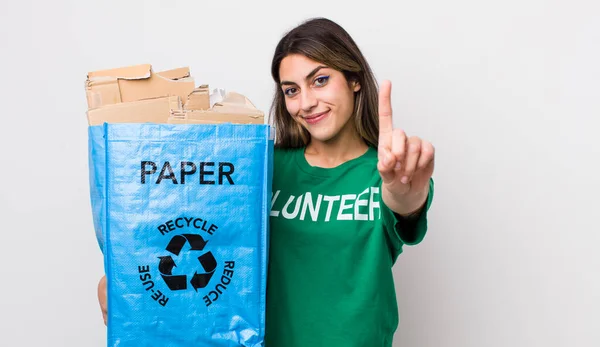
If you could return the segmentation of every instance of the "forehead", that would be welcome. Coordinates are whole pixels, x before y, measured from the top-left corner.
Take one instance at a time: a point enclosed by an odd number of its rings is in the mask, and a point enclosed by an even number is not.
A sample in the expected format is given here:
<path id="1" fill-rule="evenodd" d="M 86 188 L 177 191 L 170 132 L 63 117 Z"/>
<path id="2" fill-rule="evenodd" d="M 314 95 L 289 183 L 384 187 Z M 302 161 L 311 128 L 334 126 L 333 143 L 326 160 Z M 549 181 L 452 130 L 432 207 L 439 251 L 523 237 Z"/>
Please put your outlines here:
<path id="1" fill-rule="evenodd" d="M 296 82 L 304 80 L 313 70 L 320 66 L 326 66 L 325 64 L 318 62 L 307 57 L 303 55 L 297 54 L 292 54 L 285 57 L 282 61 L 279 68 L 280 80 L 292 81 Z"/>

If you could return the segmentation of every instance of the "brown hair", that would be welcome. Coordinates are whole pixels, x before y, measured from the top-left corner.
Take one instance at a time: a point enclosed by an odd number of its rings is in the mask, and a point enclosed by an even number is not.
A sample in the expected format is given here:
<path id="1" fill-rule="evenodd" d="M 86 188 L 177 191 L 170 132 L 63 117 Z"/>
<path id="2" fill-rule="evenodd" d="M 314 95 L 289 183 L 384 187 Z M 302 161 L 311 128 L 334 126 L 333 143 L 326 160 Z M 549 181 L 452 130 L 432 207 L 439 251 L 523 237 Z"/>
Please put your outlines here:
<path id="1" fill-rule="evenodd" d="M 287 111 L 283 92 L 280 87 L 279 67 L 283 59 L 290 54 L 300 54 L 343 73 L 348 82 L 354 81 L 359 83 L 361 87 L 355 94 L 354 117 L 355 127 L 359 135 L 367 144 L 376 148 L 378 141 L 378 103 L 377 84 L 369 65 L 357 45 L 348 33 L 339 25 L 329 19 L 317 18 L 306 21 L 286 34 L 277 45 L 272 62 L 271 71 L 276 87 L 275 94 L 271 108 L 271 115 L 276 131 L 276 146 L 280 148 L 297 148 L 307 145 L 310 141 L 310 133 L 295 121 Z"/>

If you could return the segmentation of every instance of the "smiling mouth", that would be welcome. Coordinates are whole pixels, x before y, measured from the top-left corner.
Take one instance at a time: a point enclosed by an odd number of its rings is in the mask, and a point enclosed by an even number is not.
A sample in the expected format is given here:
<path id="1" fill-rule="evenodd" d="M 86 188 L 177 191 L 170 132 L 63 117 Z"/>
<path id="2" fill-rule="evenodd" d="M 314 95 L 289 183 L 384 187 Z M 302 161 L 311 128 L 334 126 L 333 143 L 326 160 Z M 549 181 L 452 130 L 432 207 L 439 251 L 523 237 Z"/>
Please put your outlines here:
<path id="1" fill-rule="evenodd" d="M 309 116 L 303 117 L 306 122 L 310 124 L 312 124 L 316 123 L 322 119 L 327 115 L 328 115 L 330 111 L 329 110 L 327 111 L 315 114 Z"/>

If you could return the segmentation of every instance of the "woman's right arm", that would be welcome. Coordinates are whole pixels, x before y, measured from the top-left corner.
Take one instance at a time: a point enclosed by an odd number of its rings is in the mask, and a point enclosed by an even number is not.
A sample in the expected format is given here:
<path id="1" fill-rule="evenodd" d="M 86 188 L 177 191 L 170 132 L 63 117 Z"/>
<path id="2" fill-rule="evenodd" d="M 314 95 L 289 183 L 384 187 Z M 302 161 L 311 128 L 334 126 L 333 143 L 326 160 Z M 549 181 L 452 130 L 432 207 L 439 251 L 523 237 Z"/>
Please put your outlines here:
<path id="1" fill-rule="evenodd" d="M 100 280 L 98 286 L 97 294 L 103 317 L 105 326 L 107 323 L 107 295 L 106 276 L 103 276 Z"/>

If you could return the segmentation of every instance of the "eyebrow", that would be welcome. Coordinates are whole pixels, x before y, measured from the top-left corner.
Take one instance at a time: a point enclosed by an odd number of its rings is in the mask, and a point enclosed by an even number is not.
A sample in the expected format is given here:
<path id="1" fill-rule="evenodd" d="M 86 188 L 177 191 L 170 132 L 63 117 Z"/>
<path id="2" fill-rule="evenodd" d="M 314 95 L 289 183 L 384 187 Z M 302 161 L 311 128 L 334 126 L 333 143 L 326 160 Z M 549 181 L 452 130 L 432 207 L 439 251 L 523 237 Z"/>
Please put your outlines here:
<path id="1" fill-rule="evenodd" d="M 312 70 L 305 78 L 307 80 L 311 79 L 318 71 L 324 68 L 327 68 L 327 66 L 321 65 Z M 285 85 L 296 85 L 296 83 L 289 81 L 281 81 L 280 85 L 282 86 Z"/>

